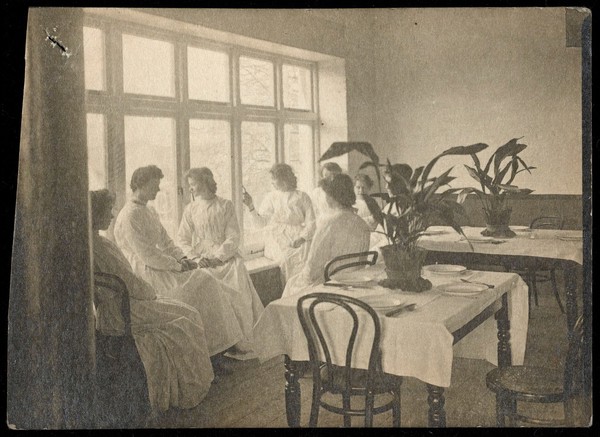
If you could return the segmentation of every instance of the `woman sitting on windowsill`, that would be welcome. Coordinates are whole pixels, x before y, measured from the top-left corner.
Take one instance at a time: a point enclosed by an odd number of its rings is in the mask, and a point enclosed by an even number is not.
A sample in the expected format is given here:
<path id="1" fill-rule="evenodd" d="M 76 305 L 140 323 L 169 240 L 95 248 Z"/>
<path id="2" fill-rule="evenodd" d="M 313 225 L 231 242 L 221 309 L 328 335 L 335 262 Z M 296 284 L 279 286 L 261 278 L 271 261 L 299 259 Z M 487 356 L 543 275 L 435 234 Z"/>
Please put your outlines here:
<path id="1" fill-rule="evenodd" d="M 265 241 L 264 256 L 280 263 L 283 283 L 301 269 L 308 255 L 311 240 L 314 234 L 315 218 L 310 197 L 305 193 L 296 189 L 297 185 L 297 180 L 291 167 L 286 164 L 274 164 L 270 171 L 274 190 L 268 193 L 263 200 L 258 210 L 255 209 L 252 197 L 246 191 L 242 200 L 249 209 L 255 226 L 265 228 Z"/>

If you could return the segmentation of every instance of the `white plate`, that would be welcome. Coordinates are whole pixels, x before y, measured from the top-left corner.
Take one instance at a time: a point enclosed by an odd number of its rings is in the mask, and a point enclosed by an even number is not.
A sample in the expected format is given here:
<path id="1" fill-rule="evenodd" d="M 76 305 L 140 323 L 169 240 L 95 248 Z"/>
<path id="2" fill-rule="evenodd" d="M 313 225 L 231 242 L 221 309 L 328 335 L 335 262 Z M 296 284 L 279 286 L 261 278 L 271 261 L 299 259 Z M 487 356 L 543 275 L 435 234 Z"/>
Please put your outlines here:
<path id="1" fill-rule="evenodd" d="M 491 237 L 469 237 L 468 240 L 473 243 L 487 243 L 491 244 L 496 243 L 502 243 L 506 241 L 506 240 L 499 239 Z"/>
<path id="2" fill-rule="evenodd" d="M 390 309 L 401 304 L 402 300 L 395 297 L 389 294 L 382 295 L 369 295 L 360 297 L 359 299 L 370 306 L 375 309 L 380 310 Z"/>
<path id="3" fill-rule="evenodd" d="M 373 279 L 372 277 L 367 275 L 353 274 L 338 274 L 331 276 L 333 281 L 348 285 L 354 285 L 365 284 L 372 281 Z"/>
<path id="4" fill-rule="evenodd" d="M 564 241 L 582 241 L 582 236 L 569 236 L 563 235 L 565 236 L 558 235 L 557 238 Z"/>
<path id="5" fill-rule="evenodd" d="M 477 294 L 481 292 L 489 289 L 489 287 L 485 285 L 481 284 L 467 283 L 454 283 L 441 286 L 440 287 L 444 292 L 445 294 L 461 296 Z"/>
<path id="6" fill-rule="evenodd" d="M 533 230 L 529 227 L 527 226 L 510 226 L 510 229 L 515 232 L 530 232 Z"/>
<path id="7" fill-rule="evenodd" d="M 448 231 L 442 230 L 429 230 L 429 229 L 421 233 L 422 236 L 432 236 L 444 234 Z"/>
<path id="8" fill-rule="evenodd" d="M 467 270 L 465 266 L 458 265 L 442 264 L 436 264 L 432 265 L 424 266 L 423 269 L 426 272 L 432 273 L 440 275 L 455 275 L 463 273 Z"/>

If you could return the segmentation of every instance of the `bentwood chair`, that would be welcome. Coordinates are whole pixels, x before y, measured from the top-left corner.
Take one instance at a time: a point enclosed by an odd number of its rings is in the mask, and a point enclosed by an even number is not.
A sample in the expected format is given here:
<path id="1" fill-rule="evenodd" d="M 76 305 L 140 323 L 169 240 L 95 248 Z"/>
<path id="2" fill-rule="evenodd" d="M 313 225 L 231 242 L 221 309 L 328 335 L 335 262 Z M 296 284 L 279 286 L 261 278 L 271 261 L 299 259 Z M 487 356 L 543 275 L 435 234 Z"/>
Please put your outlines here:
<path id="1" fill-rule="evenodd" d="M 486 384 L 489 389 L 496 394 L 496 407 L 497 425 L 503 427 L 507 425 L 506 418 L 509 426 L 515 426 L 519 422 L 537 425 L 564 426 L 573 426 L 575 417 L 574 406 L 576 402 L 576 397 L 582 393 L 582 381 L 583 363 L 582 359 L 583 341 L 583 315 L 577 319 L 569 341 L 564 370 L 541 367 L 525 366 L 511 366 L 504 368 L 495 368 L 486 375 Z M 557 419 L 544 419 L 519 414 L 517 410 L 517 402 L 550 404 L 563 403 L 564 417 Z"/>
<path id="2" fill-rule="evenodd" d="M 401 420 L 401 406 L 400 389 L 403 378 L 386 374 L 382 371 L 380 343 L 381 330 L 379 316 L 369 305 L 352 297 L 330 293 L 313 293 L 301 297 L 297 304 L 298 316 L 308 344 L 309 364 L 312 371 L 313 387 L 309 427 L 316 427 L 320 408 L 343 416 L 345 427 L 351 427 L 351 417 L 364 416 L 364 427 L 372 427 L 374 415 L 392 410 L 393 426 L 399 427 Z M 331 314 L 331 304 L 346 312 L 352 322 L 347 332 L 339 325 L 335 327 L 337 340 L 332 339 L 324 325 Z M 362 352 L 368 353 L 368 369 L 359 369 L 354 366 L 354 355 Z M 369 339 L 359 353 L 354 349 L 361 335 L 367 335 Z M 346 359 L 342 363 L 334 363 L 332 357 L 334 350 Z M 361 401 L 365 402 L 352 408 L 352 401 Z M 326 311 L 318 314 L 316 310 L 319 306 Z M 328 393 L 327 401 L 322 398 Z M 375 399 L 381 402 L 376 405 Z M 380 401 L 385 396 L 386 400 Z"/>
<path id="3" fill-rule="evenodd" d="M 146 375 L 131 329 L 129 295 L 126 285 L 122 279 L 115 275 L 99 272 L 94 272 L 94 304 L 97 309 L 100 304 L 99 293 L 100 289 L 114 293 L 114 298 L 118 300 L 123 330 L 106 332 L 96 328 L 96 378 L 97 390 L 96 394 L 98 426 L 104 428 L 129 428 L 142 425 L 150 412 L 150 407 Z"/>
<path id="4" fill-rule="evenodd" d="M 325 266 L 324 271 L 324 278 L 325 282 L 328 282 L 334 274 L 342 270 L 362 266 L 373 265 L 377 262 L 378 255 L 378 251 L 367 251 L 369 252 L 352 253 L 338 256 L 329 261 Z"/>
<path id="5" fill-rule="evenodd" d="M 524 278 L 529 287 L 536 306 L 538 306 L 538 284 L 545 282 L 550 282 L 552 286 L 554 295 L 557 302 L 562 313 L 565 313 L 564 307 L 560 297 L 556 277 L 556 270 L 559 268 L 557 262 L 552 260 L 547 260 L 542 263 L 538 262 L 529 263 L 525 269 L 516 271 Z M 564 218 L 556 216 L 539 216 L 530 222 L 530 228 L 532 232 L 536 229 L 551 229 L 560 230 L 564 228 Z"/>

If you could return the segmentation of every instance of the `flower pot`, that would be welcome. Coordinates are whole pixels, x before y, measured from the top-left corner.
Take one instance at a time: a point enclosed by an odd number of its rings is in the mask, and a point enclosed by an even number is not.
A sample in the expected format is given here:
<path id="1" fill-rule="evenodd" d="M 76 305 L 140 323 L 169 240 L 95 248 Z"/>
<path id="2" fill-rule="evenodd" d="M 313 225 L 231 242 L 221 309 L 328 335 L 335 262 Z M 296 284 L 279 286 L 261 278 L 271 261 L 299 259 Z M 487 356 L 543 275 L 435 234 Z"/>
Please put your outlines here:
<path id="1" fill-rule="evenodd" d="M 421 277 L 421 269 L 428 251 L 421 249 L 416 249 L 412 252 L 408 252 L 394 245 L 381 246 L 381 251 L 386 268 L 387 279 L 380 281 L 380 285 L 393 289 L 400 289 L 404 291 L 422 292 L 431 289 L 432 285 L 430 281 Z"/>
<path id="2" fill-rule="evenodd" d="M 487 221 L 486 229 L 481 232 L 481 235 L 499 238 L 511 238 L 517 235 L 510 229 L 509 224 L 512 211 L 511 207 L 500 211 L 488 211 L 484 210 Z"/>

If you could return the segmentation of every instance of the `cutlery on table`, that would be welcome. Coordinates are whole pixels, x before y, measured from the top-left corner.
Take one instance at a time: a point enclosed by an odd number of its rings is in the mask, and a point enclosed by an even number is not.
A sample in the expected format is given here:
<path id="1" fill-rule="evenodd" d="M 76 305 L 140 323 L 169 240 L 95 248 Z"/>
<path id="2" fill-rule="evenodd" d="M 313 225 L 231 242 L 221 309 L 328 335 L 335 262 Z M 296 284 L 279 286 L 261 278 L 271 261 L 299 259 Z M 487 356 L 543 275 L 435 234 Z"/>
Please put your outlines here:
<path id="1" fill-rule="evenodd" d="M 467 283 L 484 285 L 491 289 L 495 288 L 496 287 L 492 284 L 484 283 L 485 282 L 474 281 L 462 278 L 461 277 L 461 281 Z"/>
<path id="2" fill-rule="evenodd" d="M 395 309 L 385 313 L 386 318 L 387 317 L 392 317 L 397 315 L 405 311 L 413 311 L 416 307 L 417 305 L 413 303 L 414 304 L 402 305 Z"/>

